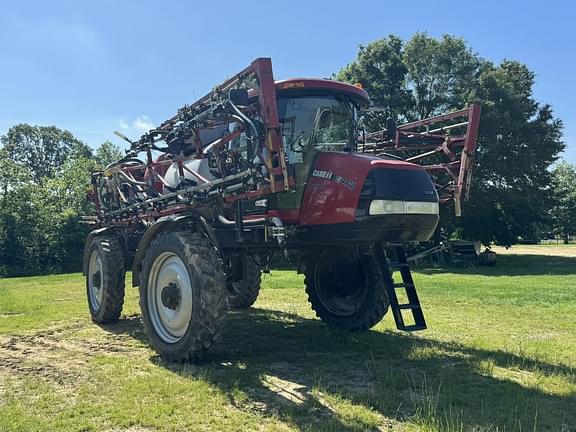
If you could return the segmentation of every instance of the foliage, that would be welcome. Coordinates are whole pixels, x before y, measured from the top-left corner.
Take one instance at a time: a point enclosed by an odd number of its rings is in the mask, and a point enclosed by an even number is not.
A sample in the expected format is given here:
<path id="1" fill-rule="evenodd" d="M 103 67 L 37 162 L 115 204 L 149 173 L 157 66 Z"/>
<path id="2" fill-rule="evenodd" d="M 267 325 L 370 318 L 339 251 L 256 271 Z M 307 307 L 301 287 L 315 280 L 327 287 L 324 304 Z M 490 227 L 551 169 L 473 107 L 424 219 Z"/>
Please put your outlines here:
<path id="1" fill-rule="evenodd" d="M 560 235 L 567 244 L 570 236 L 576 234 L 576 166 L 567 162 L 558 163 L 552 172 L 552 193 L 555 201 L 555 205 L 551 210 L 552 223 L 555 233 Z"/>
<path id="2" fill-rule="evenodd" d="M 462 225 L 465 233 L 471 237 L 486 241 L 492 240 L 507 245 L 514 243 L 518 237 L 538 239 L 542 226 L 546 221 L 548 213 L 554 203 L 550 196 L 551 176 L 549 168 L 564 148 L 561 138 L 562 122 L 554 118 L 550 105 L 540 105 L 532 97 L 534 74 L 518 62 L 505 61 L 498 67 L 491 66 L 482 73 L 477 88 L 472 96 L 484 106 L 478 141 L 477 166 L 471 200 L 466 207 Z"/>
<path id="3" fill-rule="evenodd" d="M 478 75 L 481 66 L 486 62 L 475 55 L 462 39 L 445 34 L 441 40 L 433 39 L 422 33 L 418 33 L 406 43 L 403 54 L 403 60 L 407 69 L 407 87 L 412 90 L 412 103 L 408 111 L 411 118 L 420 119 L 443 113 L 461 105 L 471 90 L 470 83 L 474 82 Z"/>
<path id="4" fill-rule="evenodd" d="M 360 47 L 358 58 L 339 72 L 335 78 L 352 82 L 362 82 L 375 104 L 382 107 L 384 113 L 401 121 L 409 121 L 452 110 L 460 109 L 474 102 L 482 104 L 482 112 L 471 201 L 464 204 L 463 218 L 456 220 L 450 212 L 445 212 L 441 225 L 436 235 L 437 239 L 454 235 L 507 245 L 514 243 L 519 237 L 537 238 L 553 204 L 548 192 L 551 185 L 550 166 L 564 148 L 561 138 L 562 122 L 554 117 L 551 106 L 539 104 L 533 97 L 534 73 L 521 63 L 514 61 L 504 61 L 497 66 L 475 54 L 462 39 L 446 35 L 439 40 L 422 33 L 418 33 L 406 43 L 393 36 L 373 42 L 365 47 Z M 366 125 L 370 130 L 385 128 L 383 115 L 368 114 Z"/>
<path id="5" fill-rule="evenodd" d="M 84 239 L 88 229 L 80 220 L 80 216 L 91 211 L 85 196 L 90 184 L 90 172 L 98 169 L 119 151 L 113 144 L 107 143 L 97 150 L 97 159 L 93 156 L 90 148 L 67 132 L 54 127 L 34 126 L 21 124 L 12 128 L 1 139 L 3 146 L 0 150 L 0 275 L 28 275 L 55 272 L 80 271 Z M 40 161 L 34 160 L 34 155 L 39 157 Z"/>
<path id="6" fill-rule="evenodd" d="M 95 156 L 96 160 L 101 167 L 105 167 L 110 164 L 117 161 L 123 157 L 123 155 L 119 147 L 109 141 L 105 141 L 96 151 Z"/>
<path id="7" fill-rule="evenodd" d="M 387 38 L 378 40 L 360 48 L 357 60 L 348 65 L 335 75 L 338 80 L 354 83 L 361 83 L 370 96 L 373 104 L 384 111 L 368 113 L 365 119 L 366 126 L 370 129 L 379 129 L 387 117 L 400 118 L 405 115 L 413 104 L 411 92 L 406 85 L 406 77 L 408 70 L 402 58 L 403 42 L 398 37 L 391 35 Z"/>
<path id="8" fill-rule="evenodd" d="M 33 126 L 26 124 L 18 124 L 8 130 L 7 134 L 0 139 L 7 157 L 17 164 L 28 170 L 35 182 L 40 182 L 42 178 L 54 176 L 67 160 L 82 157 L 91 157 L 92 153 L 90 148 L 84 143 L 77 139 L 68 131 L 59 129 L 54 126 Z"/>

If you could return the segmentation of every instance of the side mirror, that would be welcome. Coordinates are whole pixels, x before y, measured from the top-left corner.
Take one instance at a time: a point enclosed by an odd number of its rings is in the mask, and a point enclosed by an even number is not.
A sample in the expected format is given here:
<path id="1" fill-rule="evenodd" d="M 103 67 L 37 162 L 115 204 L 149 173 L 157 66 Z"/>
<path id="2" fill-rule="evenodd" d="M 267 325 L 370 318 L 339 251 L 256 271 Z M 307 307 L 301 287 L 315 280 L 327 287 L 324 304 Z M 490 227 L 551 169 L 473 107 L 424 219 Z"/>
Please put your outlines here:
<path id="1" fill-rule="evenodd" d="M 248 91 L 245 89 L 231 89 L 229 93 L 229 98 L 232 103 L 236 105 L 243 106 L 247 106 L 249 103 Z"/>

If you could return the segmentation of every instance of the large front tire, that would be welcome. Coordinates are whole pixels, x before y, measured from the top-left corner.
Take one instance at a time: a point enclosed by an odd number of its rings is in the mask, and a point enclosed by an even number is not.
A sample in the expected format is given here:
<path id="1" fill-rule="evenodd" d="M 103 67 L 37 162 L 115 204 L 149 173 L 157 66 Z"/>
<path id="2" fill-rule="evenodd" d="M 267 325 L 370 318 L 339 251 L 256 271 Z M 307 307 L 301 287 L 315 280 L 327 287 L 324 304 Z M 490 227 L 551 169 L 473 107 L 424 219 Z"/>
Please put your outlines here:
<path id="1" fill-rule="evenodd" d="M 227 281 L 228 299 L 230 307 L 234 309 L 239 309 L 250 308 L 255 302 L 259 294 L 261 282 L 261 270 L 252 257 L 245 255 L 240 255 L 229 258 Z"/>
<path id="2" fill-rule="evenodd" d="M 380 322 L 388 310 L 389 304 L 388 298 L 380 270 L 376 261 L 369 251 L 364 251 L 353 248 L 332 248 L 324 250 L 321 254 L 307 260 L 305 266 L 305 283 L 309 301 L 317 316 L 329 326 L 335 328 L 358 332 L 367 330 Z"/>
<path id="3" fill-rule="evenodd" d="M 202 233 L 172 232 L 160 236 L 152 242 L 143 259 L 140 289 L 140 304 L 143 322 L 151 344 L 161 357 L 169 361 L 199 360 L 222 336 L 226 312 L 228 307 L 226 295 L 225 278 L 221 262 L 214 248 Z"/>
<path id="4" fill-rule="evenodd" d="M 100 324 L 106 324 L 115 323 L 119 319 L 123 306 L 125 290 L 125 269 L 124 256 L 121 244 L 118 238 L 113 236 L 97 236 L 91 240 L 88 250 L 88 266 L 86 276 L 86 290 L 90 314 L 93 321 Z"/>

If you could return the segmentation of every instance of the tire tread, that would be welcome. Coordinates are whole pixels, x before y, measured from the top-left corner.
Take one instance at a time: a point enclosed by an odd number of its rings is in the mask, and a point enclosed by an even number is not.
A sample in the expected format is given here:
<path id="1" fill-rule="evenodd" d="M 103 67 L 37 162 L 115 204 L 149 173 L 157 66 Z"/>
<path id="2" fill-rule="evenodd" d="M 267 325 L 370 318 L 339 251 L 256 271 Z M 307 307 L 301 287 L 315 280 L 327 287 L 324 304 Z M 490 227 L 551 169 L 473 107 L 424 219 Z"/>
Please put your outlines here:
<path id="1" fill-rule="evenodd" d="M 371 286 L 369 290 L 369 297 L 359 311 L 350 316 L 344 317 L 340 317 L 333 314 L 323 306 L 315 291 L 314 270 L 319 258 L 310 258 L 306 261 L 304 282 L 306 291 L 311 308 L 315 313 L 317 317 L 327 324 L 330 328 L 342 329 L 354 332 L 361 332 L 366 331 L 380 322 L 387 312 L 389 307 L 389 302 L 380 268 L 371 254 L 365 253 L 361 255 L 367 271 L 370 276 Z"/>
<path id="2" fill-rule="evenodd" d="M 102 279 L 103 295 L 100 308 L 96 311 L 90 303 L 90 299 L 88 275 L 86 281 L 86 286 L 90 312 L 93 321 L 99 324 L 109 324 L 117 322 L 120 317 L 124 303 L 125 291 L 125 266 L 123 249 L 118 238 L 114 236 L 101 236 L 93 239 L 89 250 L 91 254 L 95 244 L 98 249 L 101 256 L 103 271 Z"/>
<path id="3" fill-rule="evenodd" d="M 202 233 L 181 231 L 162 234 L 152 242 L 145 254 L 142 266 L 142 277 L 140 287 L 140 304 L 145 329 L 152 346 L 165 360 L 177 362 L 196 361 L 202 359 L 210 348 L 221 339 L 224 329 L 224 324 L 228 307 L 225 285 L 225 278 L 221 261 L 212 244 Z M 159 338 L 154 329 L 148 314 L 147 303 L 147 285 L 150 268 L 158 251 L 175 244 L 181 248 L 186 266 L 190 269 L 194 269 L 200 285 L 200 304 L 194 311 L 189 328 L 181 340 L 172 344 L 167 344 Z"/>

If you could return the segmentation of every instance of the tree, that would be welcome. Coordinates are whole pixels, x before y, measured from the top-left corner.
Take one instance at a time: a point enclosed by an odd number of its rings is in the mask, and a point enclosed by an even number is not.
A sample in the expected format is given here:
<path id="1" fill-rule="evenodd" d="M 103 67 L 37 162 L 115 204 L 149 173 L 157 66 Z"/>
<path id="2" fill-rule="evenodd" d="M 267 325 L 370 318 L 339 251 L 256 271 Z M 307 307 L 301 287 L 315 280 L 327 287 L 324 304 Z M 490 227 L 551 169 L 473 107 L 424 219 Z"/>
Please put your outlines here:
<path id="1" fill-rule="evenodd" d="M 463 100 L 467 99 L 468 94 L 471 90 L 470 84 L 477 80 L 481 67 L 486 62 L 473 53 L 463 39 L 448 35 L 444 35 L 440 41 L 428 36 L 424 33 L 416 33 L 405 45 L 402 57 L 407 69 L 406 86 L 412 90 L 411 94 L 412 98 L 408 116 L 413 120 L 422 119 L 461 107 Z"/>
<path id="2" fill-rule="evenodd" d="M 408 70 L 402 58 L 403 41 L 397 37 L 390 34 L 390 37 L 370 43 L 366 46 L 361 46 L 357 59 L 342 69 L 334 75 L 337 80 L 355 83 L 360 83 L 369 94 L 373 105 L 384 109 L 380 112 L 374 112 L 366 114 L 365 123 L 369 129 L 376 130 L 384 127 L 386 118 L 402 118 L 411 108 L 413 104 L 411 92 L 406 85 L 406 77 Z"/>
<path id="3" fill-rule="evenodd" d="M 564 148 L 562 141 L 562 122 L 554 117 L 550 105 L 540 105 L 533 97 L 534 74 L 522 63 L 507 60 L 497 66 L 474 53 L 462 39 L 447 35 L 437 40 L 423 33 L 418 33 L 406 43 L 393 36 L 376 41 L 360 49 L 357 59 L 341 70 L 335 77 L 350 82 L 361 82 L 375 103 L 384 107 L 384 113 L 400 120 L 409 121 L 464 107 L 474 102 L 482 104 L 482 112 L 471 200 L 464 205 L 462 219 L 456 220 L 446 211 L 437 235 L 447 237 L 454 235 L 507 245 L 513 244 L 519 236 L 535 238 L 546 219 L 552 203 L 549 197 L 551 175 L 548 169 Z M 385 128 L 384 116 L 370 115 L 367 126 L 370 131 Z"/>
<path id="4" fill-rule="evenodd" d="M 0 137 L 0 141 L 3 145 L 4 156 L 21 166 L 28 169 L 34 181 L 38 182 L 45 177 L 52 177 L 63 165 L 69 158 L 92 157 L 92 151 L 86 144 L 76 138 L 68 131 L 59 129 L 54 126 L 34 126 L 26 124 L 19 124 L 9 129 L 5 136 Z"/>
<path id="5" fill-rule="evenodd" d="M 561 235 L 565 243 L 568 243 L 570 236 L 576 234 L 576 166 L 564 161 L 556 165 L 552 173 L 552 191 L 554 198 L 555 204 L 551 211 L 552 222 L 554 230 L 557 234 Z"/>
<path id="6" fill-rule="evenodd" d="M 20 222 L 21 216 L 30 214 L 30 202 L 31 190 L 28 186 L 32 178 L 26 170 L 7 157 L 4 151 L 0 148 L 0 276 L 11 273 L 11 269 L 20 268 L 19 264 L 26 254 L 26 248 L 22 241 L 23 236 L 28 238 L 29 226 L 21 226 Z"/>
<path id="7" fill-rule="evenodd" d="M 86 146 L 67 132 L 54 128 L 46 128 L 19 124 L 1 139 L 4 147 L 0 148 L 0 275 L 15 276 L 80 270 L 83 242 L 88 228 L 80 222 L 80 215 L 91 211 L 84 195 L 90 186 L 90 172 L 98 168 Z M 29 156 L 25 155 L 25 148 L 33 148 L 33 154 L 38 154 L 47 165 L 38 164 Z M 33 136 L 33 143 L 26 138 L 37 133 L 46 135 Z M 56 143 L 57 135 L 62 139 Z"/>
<path id="8" fill-rule="evenodd" d="M 39 185 L 33 182 L 11 182 L 9 187 L 0 190 L 0 275 L 16 276 L 80 270 L 83 244 L 88 228 L 80 219 L 81 215 L 89 213 L 91 209 L 84 195 L 89 187 L 90 171 L 96 167 L 94 161 L 85 159 L 67 163 L 57 177 L 43 179 Z M 0 166 L 6 165 L 4 160 Z"/>
<path id="9" fill-rule="evenodd" d="M 95 157 L 97 161 L 100 166 L 105 167 L 110 164 L 117 161 L 123 157 L 122 152 L 118 146 L 114 144 L 109 141 L 105 141 L 96 151 Z"/>
<path id="10" fill-rule="evenodd" d="M 461 223 L 464 232 L 468 237 L 510 245 L 520 237 L 536 240 L 541 236 L 539 232 L 546 219 L 553 202 L 550 195 L 551 177 L 549 168 L 564 148 L 562 141 L 562 122 L 554 117 L 550 106 L 537 103 L 531 94 L 535 76 L 525 65 L 511 61 L 504 61 L 500 66 L 488 64 L 481 73 L 469 98 L 482 104 L 483 110 L 478 141 L 472 197 L 465 210 Z"/>

